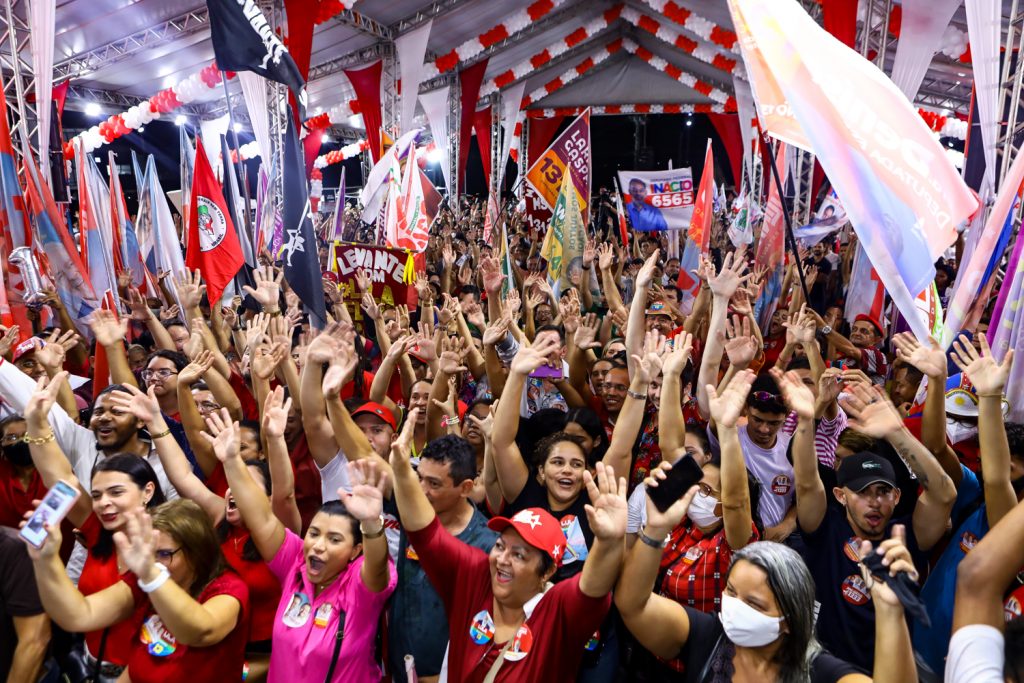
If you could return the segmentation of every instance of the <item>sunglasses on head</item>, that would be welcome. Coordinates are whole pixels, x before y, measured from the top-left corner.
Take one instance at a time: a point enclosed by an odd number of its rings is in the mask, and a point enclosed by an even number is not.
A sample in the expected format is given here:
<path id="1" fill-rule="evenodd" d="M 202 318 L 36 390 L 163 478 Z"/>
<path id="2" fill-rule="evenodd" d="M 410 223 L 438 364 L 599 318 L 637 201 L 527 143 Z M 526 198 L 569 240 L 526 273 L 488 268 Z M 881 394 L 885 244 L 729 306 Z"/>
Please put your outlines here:
<path id="1" fill-rule="evenodd" d="M 770 392 L 762 391 L 754 391 L 751 395 L 754 400 L 765 402 L 781 402 L 781 396 Z"/>

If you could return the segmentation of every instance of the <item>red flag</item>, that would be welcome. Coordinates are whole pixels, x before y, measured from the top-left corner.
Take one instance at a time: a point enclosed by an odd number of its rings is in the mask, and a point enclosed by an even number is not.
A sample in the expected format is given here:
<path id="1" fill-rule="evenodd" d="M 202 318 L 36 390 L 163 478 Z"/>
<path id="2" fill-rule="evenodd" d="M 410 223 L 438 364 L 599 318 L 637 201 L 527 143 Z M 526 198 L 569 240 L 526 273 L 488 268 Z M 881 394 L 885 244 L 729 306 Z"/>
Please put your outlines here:
<path id="1" fill-rule="evenodd" d="M 714 171 L 714 163 L 711 140 L 708 139 L 704 166 L 698 190 L 688 233 L 688 237 L 699 246 L 702 254 L 707 254 L 709 249 L 713 215 Z"/>
<path id="2" fill-rule="evenodd" d="M 785 210 L 778 189 L 779 184 L 784 186 L 787 180 L 788 166 L 785 161 L 786 157 L 786 143 L 779 142 L 776 157 L 779 168 L 779 183 L 771 182 L 771 171 L 770 166 L 765 172 L 765 182 L 769 184 L 769 191 L 768 200 L 764 210 L 761 232 L 755 256 L 755 263 L 773 269 L 782 262 L 784 251 Z"/>
<path id="3" fill-rule="evenodd" d="M 225 287 L 234 277 L 244 263 L 240 242 L 223 197 L 223 193 L 200 141 L 197 137 L 197 144 L 190 205 L 188 232 L 189 237 L 185 265 L 191 269 L 199 269 L 207 285 L 207 295 L 211 306 L 218 305 Z"/>

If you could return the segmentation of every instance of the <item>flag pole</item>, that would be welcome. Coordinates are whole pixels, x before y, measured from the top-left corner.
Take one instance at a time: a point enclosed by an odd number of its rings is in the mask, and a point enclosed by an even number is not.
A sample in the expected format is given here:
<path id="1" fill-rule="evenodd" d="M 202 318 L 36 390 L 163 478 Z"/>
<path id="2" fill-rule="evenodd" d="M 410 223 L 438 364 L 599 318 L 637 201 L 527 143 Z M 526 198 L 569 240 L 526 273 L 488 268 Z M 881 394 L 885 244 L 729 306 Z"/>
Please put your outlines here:
<path id="1" fill-rule="evenodd" d="M 796 267 L 805 301 L 809 305 L 810 299 L 802 265 L 800 261 L 792 226 L 791 217 L 787 206 L 783 203 L 783 213 L 785 225 L 786 241 L 796 261 Z M 765 146 L 770 162 L 772 174 L 781 202 L 785 202 L 785 194 L 777 167 L 775 152 L 766 133 L 762 132 L 762 142 Z"/>
<path id="2" fill-rule="evenodd" d="M 240 147 L 234 123 L 233 108 L 230 99 L 225 71 L 219 71 L 226 101 L 229 120 L 229 130 L 232 137 L 237 159 L 234 164 L 239 180 L 243 185 L 245 205 L 245 211 L 244 215 L 246 224 L 244 225 L 250 244 L 254 244 L 250 213 L 251 213 L 251 201 L 247 178 L 242 163 Z M 229 160 L 225 160 L 226 169 Z"/>

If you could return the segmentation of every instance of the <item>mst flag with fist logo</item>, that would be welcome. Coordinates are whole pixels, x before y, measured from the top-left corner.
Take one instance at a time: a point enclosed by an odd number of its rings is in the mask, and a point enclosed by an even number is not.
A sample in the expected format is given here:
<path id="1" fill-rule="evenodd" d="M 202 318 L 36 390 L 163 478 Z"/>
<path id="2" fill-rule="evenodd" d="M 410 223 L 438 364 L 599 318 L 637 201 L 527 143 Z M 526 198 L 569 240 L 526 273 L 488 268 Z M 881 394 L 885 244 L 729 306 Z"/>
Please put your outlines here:
<path id="1" fill-rule="evenodd" d="M 185 261 L 186 266 L 191 269 L 199 269 L 206 283 L 208 299 L 212 307 L 218 304 L 225 288 L 242 266 L 244 260 L 238 236 L 225 203 L 221 188 L 214 175 L 201 141 L 197 138 L 197 144 L 190 205 L 188 231 L 188 246 Z"/>

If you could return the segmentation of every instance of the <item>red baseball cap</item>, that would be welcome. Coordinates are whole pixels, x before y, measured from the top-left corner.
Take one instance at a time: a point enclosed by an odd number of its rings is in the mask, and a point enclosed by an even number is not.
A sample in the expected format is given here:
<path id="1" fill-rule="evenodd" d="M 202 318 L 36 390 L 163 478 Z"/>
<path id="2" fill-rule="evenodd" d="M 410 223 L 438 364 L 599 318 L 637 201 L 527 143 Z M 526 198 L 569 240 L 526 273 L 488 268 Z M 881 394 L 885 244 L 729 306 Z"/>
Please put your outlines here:
<path id="1" fill-rule="evenodd" d="M 37 348 L 37 341 L 40 348 L 44 343 L 43 340 L 36 337 L 31 337 L 19 343 L 14 349 L 12 357 L 12 362 L 15 362 L 26 355 L 34 352 Z"/>
<path id="2" fill-rule="evenodd" d="M 884 331 L 879 321 L 874 317 L 868 314 L 861 313 L 863 314 L 858 314 L 855 318 L 855 322 L 859 322 L 862 321 L 867 322 L 874 326 L 878 332 L 878 334 L 884 336 Z"/>
<path id="3" fill-rule="evenodd" d="M 496 532 L 500 533 L 510 526 L 521 535 L 526 542 L 552 558 L 556 567 L 561 565 L 563 553 L 566 545 L 566 539 L 559 522 L 548 512 L 540 508 L 533 507 L 520 510 L 512 518 L 496 517 L 488 521 L 488 528 Z"/>
<path id="4" fill-rule="evenodd" d="M 374 402 L 366 402 L 351 413 L 353 417 L 362 414 L 368 414 L 376 416 L 392 427 L 392 429 L 397 429 L 397 420 L 391 411 L 381 404 Z"/>

